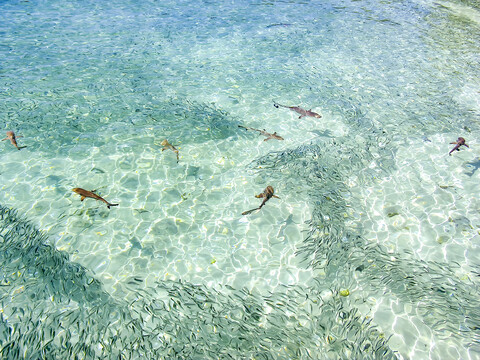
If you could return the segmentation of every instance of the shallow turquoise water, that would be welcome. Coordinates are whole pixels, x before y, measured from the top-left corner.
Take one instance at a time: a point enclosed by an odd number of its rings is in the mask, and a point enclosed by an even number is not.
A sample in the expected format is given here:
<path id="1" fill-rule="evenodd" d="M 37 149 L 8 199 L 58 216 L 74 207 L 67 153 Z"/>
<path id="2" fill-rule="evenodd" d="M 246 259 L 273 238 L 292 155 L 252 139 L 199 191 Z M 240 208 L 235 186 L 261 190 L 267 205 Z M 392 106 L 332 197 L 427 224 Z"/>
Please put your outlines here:
<path id="1" fill-rule="evenodd" d="M 0 2 L 0 101 L 3 131 L 15 130 L 21 152 L 5 141 L 0 144 L 1 266 L 1 353 L 4 358 L 42 358 L 335 359 L 339 358 L 480 359 L 478 297 L 480 204 L 478 197 L 480 87 L 478 62 L 480 31 L 480 11 L 470 2 L 290 1 L 170 1 L 131 2 L 123 0 L 108 3 L 51 1 Z M 244 217 L 240 214 L 261 204 L 256 197 L 270 184 L 280 199 L 270 199 L 261 210 Z M 119 206 L 107 209 L 104 203 L 72 193 L 75 186 L 92 190 Z M 302 117 L 287 109 L 273 107 L 273 101 L 319 112 L 323 118 Z M 238 125 L 279 133 L 285 140 L 265 140 L 258 132 L 241 130 Z M 462 135 L 470 146 L 448 156 L 452 142 Z M 164 138 L 179 148 L 179 162 L 172 151 L 161 151 Z"/>

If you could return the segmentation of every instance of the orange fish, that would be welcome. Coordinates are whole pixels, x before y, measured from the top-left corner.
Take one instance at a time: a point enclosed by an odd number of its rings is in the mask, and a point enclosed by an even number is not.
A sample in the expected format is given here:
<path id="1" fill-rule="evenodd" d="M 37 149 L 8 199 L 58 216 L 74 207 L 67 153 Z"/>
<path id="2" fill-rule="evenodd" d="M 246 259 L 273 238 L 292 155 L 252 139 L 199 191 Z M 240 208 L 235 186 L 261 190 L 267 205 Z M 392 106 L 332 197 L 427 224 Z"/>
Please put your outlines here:
<path id="1" fill-rule="evenodd" d="M 13 131 L 7 131 L 6 134 L 7 137 L 3 139 L 2 140 L 2 141 L 6 140 L 10 140 L 11 143 L 19 150 L 26 147 L 26 146 L 19 147 L 16 141 L 16 139 L 21 137 L 23 136 L 20 136 L 16 137 Z"/>
<path id="2" fill-rule="evenodd" d="M 256 198 L 264 198 L 263 202 L 261 204 L 258 208 L 253 209 L 243 212 L 242 215 L 247 215 L 251 213 L 256 210 L 260 210 L 265 204 L 267 201 L 273 197 L 279 199 L 279 197 L 275 195 L 274 194 L 274 190 L 272 186 L 267 186 L 264 191 L 264 192 L 258 195 L 255 195 Z"/>
<path id="3" fill-rule="evenodd" d="M 162 147 L 163 145 L 162 152 L 165 150 L 170 149 L 174 152 L 176 153 L 177 160 L 177 164 L 179 160 L 179 153 L 177 149 L 171 144 L 169 143 L 167 139 L 163 140 L 161 143 Z"/>
<path id="4" fill-rule="evenodd" d="M 117 206 L 120 204 L 114 204 L 110 203 L 103 198 L 93 192 L 96 190 L 90 191 L 80 188 L 74 188 L 73 191 L 78 194 L 81 195 L 81 201 L 88 197 L 88 198 L 92 198 L 96 200 L 102 201 L 107 204 L 107 208 L 110 209 L 111 206 Z"/>

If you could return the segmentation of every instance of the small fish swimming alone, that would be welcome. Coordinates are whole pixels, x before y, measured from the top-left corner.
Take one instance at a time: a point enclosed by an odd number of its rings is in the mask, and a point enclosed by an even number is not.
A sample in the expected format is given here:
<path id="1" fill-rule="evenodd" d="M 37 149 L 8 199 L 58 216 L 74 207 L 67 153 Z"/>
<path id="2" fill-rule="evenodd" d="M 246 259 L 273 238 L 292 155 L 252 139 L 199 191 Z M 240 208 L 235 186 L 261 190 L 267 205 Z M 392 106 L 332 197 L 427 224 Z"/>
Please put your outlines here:
<path id="1" fill-rule="evenodd" d="M 163 145 L 162 152 L 165 150 L 170 149 L 174 152 L 176 153 L 177 163 L 179 162 L 179 153 L 177 149 L 171 144 L 169 143 L 167 139 L 163 140 L 161 143 L 162 147 Z"/>
<path id="2" fill-rule="evenodd" d="M 6 134 L 6 138 L 2 139 L 2 141 L 6 140 L 10 140 L 11 143 L 19 150 L 26 147 L 27 146 L 23 146 L 19 147 L 16 141 L 16 139 L 21 137 L 23 136 L 20 136 L 16 137 L 13 131 L 7 131 Z"/>
<path id="3" fill-rule="evenodd" d="M 462 137 L 459 137 L 456 142 L 452 142 L 449 144 L 456 144 L 454 148 L 449 152 L 449 154 L 450 156 L 452 152 L 456 150 L 459 151 L 460 151 L 460 148 L 462 145 L 467 147 L 468 148 L 470 147 L 466 144 L 466 140 Z"/>
<path id="4" fill-rule="evenodd" d="M 259 132 L 261 135 L 266 136 L 266 140 L 265 138 L 264 141 L 267 141 L 271 139 L 282 140 L 284 140 L 284 138 L 280 136 L 275 132 L 272 134 L 265 131 L 265 129 L 263 130 L 255 129 L 253 128 L 240 125 L 238 125 L 238 127 L 243 128 L 247 130 L 250 130 Z"/>
<path id="5" fill-rule="evenodd" d="M 80 188 L 75 188 L 71 190 L 80 195 L 81 195 L 81 201 L 88 197 L 88 198 L 92 198 L 96 200 L 102 201 L 107 204 L 107 208 L 110 209 L 111 206 L 117 206 L 120 204 L 114 204 L 110 203 L 103 198 L 93 192 L 95 192 L 95 190 L 90 191 Z"/>
<path id="6" fill-rule="evenodd" d="M 256 198 L 264 198 L 263 202 L 261 204 L 258 208 L 256 208 L 243 212 L 242 215 L 247 215 L 253 212 L 254 211 L 259 210 L 264 206 L 267 201 L 273 197 L 279 199 L 279 197 L 275 195 L 274 194 L 274 190 L 272 186 L 267 186 L 264 191 L 264 192 L 258 195 L 255 195 Z"/>
<path id="7" fill-rule="evenodd" d="M 321 118 L 322 116 L 319 114 L 311 111 L 311 108 L 310 110 L 306 110 L 302 108 L 294 106 L 287 106 L 279 104 L 275 102 L 274 101 L 274 106 L 277 108 L 282 107 L 287 108 L 300 114 L 299 119 L 303 117 L 308 116 L 317 118 Z"/>
<path id="8" fill-rule="evenodd" d="M 294 24 L 286 23 L 273 23 L 275 24 L 271 24 L 265 27 L 268 29 L 268 28 L 277 27 L 286 27 L 291 26 Z"/>

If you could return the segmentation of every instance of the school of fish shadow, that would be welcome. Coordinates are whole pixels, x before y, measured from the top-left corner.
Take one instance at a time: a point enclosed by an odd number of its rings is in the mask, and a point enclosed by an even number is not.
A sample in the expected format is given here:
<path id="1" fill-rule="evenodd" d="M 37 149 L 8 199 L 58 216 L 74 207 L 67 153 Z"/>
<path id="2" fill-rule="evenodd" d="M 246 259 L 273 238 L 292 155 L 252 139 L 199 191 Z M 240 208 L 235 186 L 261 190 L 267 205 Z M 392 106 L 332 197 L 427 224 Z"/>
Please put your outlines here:
<path id="1" fill-rule="evenodd" d="M 120 205 L 111 203 L 95 193 L 97 190 L 86 190 L 82 188 L 75 188 L 71 190 L 81 196 L 80 200 L 83 201 L 87 198 L 91 198 L 105 203 L 108 209 Z M 281 199 L 276 195 L 274 195 L 274 189 L 272 186 L 268 185 L 263 192 L 254 196 L 257 198 L 263 198 L 263 200 L 259 207 L 243 212 L 242 215 L 247 215 L 260 209 L 272 198 Z M 272 104 L 277 108 L 286 108 L 299 114 L 300 114 L 299 119 L 309 116 L 307 117 L 321 118 L 321 115 L 310 110 L 306 110 L 300 107 L 282 105 L 275 102 Z M 272 139 L 277 140 L 283 140 L 285 139 L 275 132 L 271 134 L 264 129 L 262 130 L 241 125 L 237 126 L 248 131 L 255 131 L 266 137 L 263 141 L 267 141 Z M 18 146 L 17 139 L 23 136 L 16 136 L 13 131 L 6 131 L 6 137 L 1 141 L 10 140 L 11 144 L 19 150 L 27 147 L 25 146 Z M 161 142 L 162 148 L 162 152 L 165 150 L 172 150 L 176 155 L 177 164 L 179 161 L 179 150 L 166 139 Z M 463 137 L 459 137 L 456 141 L 450 143 L 455 145 L 449 153 L 450 156 L 455 151 L 460 151 L 461 145 L 470 148 Z"/>

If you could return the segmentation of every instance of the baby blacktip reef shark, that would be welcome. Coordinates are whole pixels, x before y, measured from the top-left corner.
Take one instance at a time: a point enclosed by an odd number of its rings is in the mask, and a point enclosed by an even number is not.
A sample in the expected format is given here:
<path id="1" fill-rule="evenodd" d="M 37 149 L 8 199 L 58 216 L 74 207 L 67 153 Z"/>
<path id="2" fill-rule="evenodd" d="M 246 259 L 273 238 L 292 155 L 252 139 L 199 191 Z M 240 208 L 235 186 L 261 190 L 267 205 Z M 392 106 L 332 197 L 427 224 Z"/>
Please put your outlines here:
<path id="1" fill-rule="evenodd" d="M 275 102 L 274 101 L 274 106 L 277 108 L 282 107 L 287 108 L 300 114 L 299 119 L 303 117 L 308 116 L 317 118 L 321 118 L 322 116 L 319 114 L 311 111 L 311 108 L 310 110 L 306 110 L 302 108 L 294 106 L 287 106 L 279 104 Z"/>
<path id="2" fill-rule="evenodd" d="M 179 160 L 179 153 L 177 149 L 171 144 L 169 143 L 167 139 L 163 140 L 161 143 L 162 147 L 163 145 L 162 152 L 165 150 L 170 149 L 174 152 L 176 153 L 177 161 L 178 164 Z"/>
<path id="3" fill-rule="evenodd" d="M 274 190 L 272 186 L 267 186 L 264 191 L 264 192 L 258 195 L 255 195 L 256 198 L 264 198 L 263 202 L 261 204 L 258 208 L 256 208 L 243 212 L 242 215 L 247 215 L 251 213 L 256 210 L 260 210 L 265 204 L 267 201 L 273 197 L 279 199 L 279 197 L 275 195 L 274 194 Z"/>
<path id="4" fill-rule="evenodd" d="M 243 128 L 247 130 L 250 130 L 259 132 L 261 135 L 266 136 L 266 140 L 265 138 L 264 141 L 267 141 L 271 139 L 282 140 L 284 140 L 284 138 L 280 136 L 275 132 L 272 134 L 265 131 L 265 129 L 263 130 L 255 129 L 253 128 L 240 125 L 238 125 L 238 127 Z"/>
<path id="5" fill-rule="evenodd" d="M 460 148 L 462 145 L 468 147 L 468 148 L 470 147 L 466 144 L 466 140 L 462 137 L 459 137 L 456 142 L 452 142 L 449 144 L 456 144 L 456 145 L 449 153 L 450 156 L 452 152 L 456 150 L 459 151 L 460 151 Z"/>
<path id="6" fill-rule="evenodd" d="M 93 192 L 95 192 L 95 190 L 90 191 L 80 188 L 75 188 L 71 190 L 80 195 L 81 195 L 81 201 L 88 197 L 88 198 L 92 198 L 96 200 L 102 201 L 107 204 L 107 208 L 110 209 L 111 206 L 117 206 L 120 204 L 114 204 L 110 203 L 103 198 Z"/>
<path id="7" fill-rule="evenodd" d="M 19 150 L 26 147 L 26 146 L 19 147 L 17 144 L 16 139 L 21 137 L 23 136 L 20 136 L 16 137 L 13 131 L 7 131 L 6 134 L 6 138 L 2 139 L 2 141 L 6 140 L 10 140 L 11 143 Z"/>

